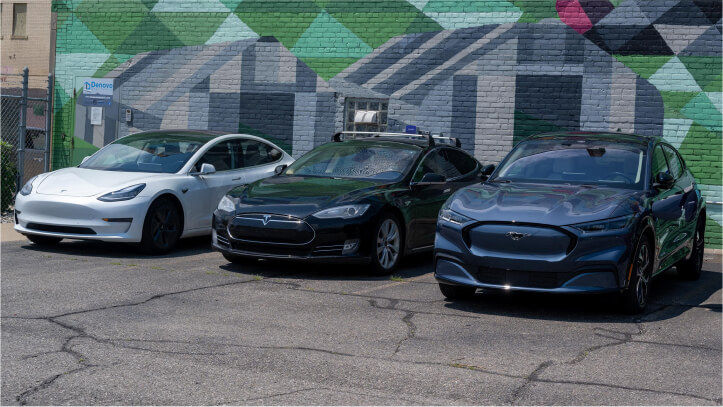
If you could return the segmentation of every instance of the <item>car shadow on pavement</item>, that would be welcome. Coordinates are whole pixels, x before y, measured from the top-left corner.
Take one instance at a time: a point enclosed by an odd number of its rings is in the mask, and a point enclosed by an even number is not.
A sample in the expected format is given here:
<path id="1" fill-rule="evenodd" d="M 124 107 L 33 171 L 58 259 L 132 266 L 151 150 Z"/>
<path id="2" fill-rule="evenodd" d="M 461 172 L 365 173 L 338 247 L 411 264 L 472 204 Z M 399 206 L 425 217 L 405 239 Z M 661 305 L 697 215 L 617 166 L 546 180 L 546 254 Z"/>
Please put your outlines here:
<path id="1" fill-rule="evenodd" d="M 175 258 L 211 252 L 211 241 L 210 236 L 203 236 L 199 237 L 187 238 L 179 240 L 177 247 L 169 253 L 161 255 L 148 254 L 141 251 L 138 246 L 130 243 L 109 242 L 86 240 L 65 240 L 53 246 L 42 246 L 26 241 L 21 244 L 22 248 L 29 250 L 40 252 L 91 257 L 110 258 L 162 259 L 167 258 Z"/>
<path id="2" fill-rule="evenodd" d="M 227 263 L 220 266 L 224 270 L 235 273 L 253 275 L 264 277 L 273 277 L 294 278 L 310 280 L 344 280 L 371 281 L 388 280 L 392 278 L 406 279 L 416 277 L 433 272 L 432 265 L 432 253 L 423 253 L 405 257 L 397 270 L 390 275 L 377 276 L 373 274 L 372 266 L 367 264 L 336 264 L 312 263 L 293 261 L 269 260 L 252 261 L 242 264 Z"/>
<path id="3" fill-rule="evenodd" d="M 687 281 L 680 278 L 674 269 L 668 270 L 655 278 L 650 287 L 650 298 L 646 312 L 639 315 L 627 315 L 619 308 L 617 295 L 612 294 L 588 295 L 552 294 L 493 291 L 478 291 L 473 299 L 466 301 L 446 301 L 445 307 L 462 311 L 521 318 L 593 323 L 606 322 L 648 322 L 673 318 L 692 308 L 700 308 L 717 313 L 721 312 L 720 295 L 711 298 L 721 287 L 721 272 L 710 271 L 719 264 L 713 264 L 706 267 L 698 281 Z"/>

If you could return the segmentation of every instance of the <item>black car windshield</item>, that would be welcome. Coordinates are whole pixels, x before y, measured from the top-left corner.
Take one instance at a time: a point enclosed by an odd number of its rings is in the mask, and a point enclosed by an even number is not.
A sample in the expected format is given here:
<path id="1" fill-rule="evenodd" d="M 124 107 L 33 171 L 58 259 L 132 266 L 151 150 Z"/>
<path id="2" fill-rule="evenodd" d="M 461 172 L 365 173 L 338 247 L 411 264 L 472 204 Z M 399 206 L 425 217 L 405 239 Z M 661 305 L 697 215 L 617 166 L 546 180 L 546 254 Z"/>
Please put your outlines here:
<path id="1" fill-rule="evenodd" d="M 158 133 L 145 133 L 124 137 L 106 146 L 94 154 L 78 167 L 82 168 L 112 171 L 166 173 L 174 173 L 180 170 L 199 148 L 209 141 L 211 137 L 203 135 Z"/>
<path id="2" fill-rule="evenodd" d="M 285 174 L 291 175 L 362 179 L 370 179 L 384 181 L 396 181 L 402 178 L 412 164 L 416 156 L 420 150 L 416 147 L 390 144 L 385 145 L 369 142 L 360 142 L 356 143 L 347 142 L 343 143 L 329 143 L 321 146 L 311 151 L 294 162 L 286 169 Z"/>
<path id="3" fill-rule="evenodd" d="M 551 139 L 549 140 L 532 140 L 524 142 L 517 146 L 503 162 L 491 181 L 510 181 L 560 184 L 561 183 L 598 185 L 637 189 L 642 188 L 644 176 L 645 151 L 643 145 L 596 140 L 569 140 Z"/>

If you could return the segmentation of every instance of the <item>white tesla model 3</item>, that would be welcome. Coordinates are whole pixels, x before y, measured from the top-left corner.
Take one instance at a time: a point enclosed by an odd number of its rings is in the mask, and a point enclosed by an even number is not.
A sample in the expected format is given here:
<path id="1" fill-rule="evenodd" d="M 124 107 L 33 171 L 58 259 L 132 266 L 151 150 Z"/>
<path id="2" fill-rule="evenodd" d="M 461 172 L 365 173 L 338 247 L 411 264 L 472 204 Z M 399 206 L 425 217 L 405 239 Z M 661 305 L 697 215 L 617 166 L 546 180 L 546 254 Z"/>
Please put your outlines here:
<path id="1" fill-rule="evenodd" d="M 139 133 L 124 137 L 102 148 L 77 167 L 67 168 L 39 175 L 28 181 L 17 195 L 15 205 L 15 229 L 37 244 L 55 244 L 64 238 L 127 242 L 139 242 L 144 250 L 151 253 L 164 253 L 172 249 L 179 238 L 210 234 L 212 214 L 222 197 L 233 187 L 273 175 L 277 166 L 291 164 L 293 158 L 268 140 L 249 135 L 216 133 L 208 131 L 164 130 Z"/>

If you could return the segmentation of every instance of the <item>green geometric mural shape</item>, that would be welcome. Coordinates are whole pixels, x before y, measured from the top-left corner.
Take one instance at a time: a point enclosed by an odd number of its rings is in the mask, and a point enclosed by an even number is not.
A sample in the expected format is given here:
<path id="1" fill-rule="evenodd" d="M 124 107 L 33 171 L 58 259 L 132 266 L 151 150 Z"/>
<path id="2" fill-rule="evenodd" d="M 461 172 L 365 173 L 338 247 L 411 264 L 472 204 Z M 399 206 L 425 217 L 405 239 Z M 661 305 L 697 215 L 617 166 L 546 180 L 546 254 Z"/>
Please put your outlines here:
<path id="1" fill-rule="evenodd" d="M 723 113 L 723 93 L 721 92 L 706 92 L 706 94 L 711 102 L 715 106 L 718 111 Z"/>
<path id="2" fill-rule="evenodd" d="M 696 81 L 704 91 L 721 92 L 721 73 L 723 69 L 722 62 L 723 58 L 719 57 L 693 56 L 680 56 L 678 57 Z"/>
<path id="3" fill-rule="evenodd" d="M 75 11 L 76 15 L 101 42 L 110 52 L 115 52 L 118 48 L 145 20 L 150 10 L 139 0 L 113 1 L 91 0 L 82 0 Z"/>
<path id="4" fill-rule="evenodd" d="M 94 74 L 93 77 L 104 77 L 107 73 L 111 71 L 122 63 L 112 54 L 98 69 Z"/>
<path id="5" fill-rule="evenodd" d="M 116 53 L 133 55 L 144 52 L 157 50 L 170 49 L 186 45 L 172 32 L 152 13 L 148 13 L 133 32 L 127 36 L 125 40 L 117 48 Z"/>
<path id="6" fill-rule="evenodd" d="M 403 0 L 393 0 L 382 2 L 362 2 L 351 0 L 331 0 L 326 3 L 326 11 L 373 48 L 380 46 L 393 37 L 412 32 L 431 31 L 441 29 L 441 27 L 414 6 Z M 411 25 L 415 25 L 415 31 L 408 30 Z"/>
<path id="7" fill-rule="evenodd" d="M 207 40 L 205 44 L 210 44 L 234 41 L 251 38 L 258 38 L 258 35 L 245 24 L 235 15 L 235 14 L 231 13 L 218 28 L 214 34 Z"/>
<path id="8" fill-rule="evenodd" d="M 523 11 L 508 1 L 502 0 L 430 0 L 426 5 L 423 10 L 425 14 L 433 19 L 446 29 L 455 29 L 490 24 L 498 24 L 518 21 L 522 15 Z"/>
<path id="9" fill-rule="evenodd" d="M 721 133 L 712 131 L 700 124 L 694 122 L 679 149 L 685 160 L 699 183 L 713 185 L 722 185 L 721 170 L 722 166 L 721 161 L 723 157 L 721 153 L 722 142 Z"/>
<path id="10" fill-rule="evenodd" d="M 669 61 L 664 64 L 661 68 L 648 78 L 648 81 L 655 86 L 658 90 L 691 92 L 696 91 L 701 91 L 701 87 L 697 83 L 685 66 L 678 57 L 672 57 Z"/>
<path id="11" fill-rule="evenodd" d="M 248 26 L 260 36 L 273 36 L 288 49 L 293 48 L 296 42 L 314 20 L 321 11 L 320 7 L 310 0 L 289 1 L 277 0 L 244 0 L 238 6 L 235 11 L 238 17 Z"/>
<path id="12" fill-rule="evenodd" d="M 88 77 L 92 77 L 95 73 L 107 60 L 111 54 L 91 53 L 56 53 L 56 72 L 66 72 L 69 74 L 57 75 L 55 78 L 56 85 L 60 85 L 69 95 L 72 95 L 74 88 L 79 89 L 82 85 L 79 78 Z"/>
<path id="13" fill-rule="evenodd" d="M 614 55 L 615 58 L 643 78 L 648 79 L 672 58 L 672 55 Z"/>
<path id="14" fill-rule="evenodd" d="M 519 111 L 515 109 L 514 115 L 513 146 L 525 138 L 538 133 L 561 131 L 565 131 L 566 129 L 545 120 L 536 118 L 532 116 Z"/>
<path id="15" fill-rule="evenodd" d="M 555 6 L 555 2 L 551 1 L 529 0 L 510 0 L 514 5 L 523 11 L 523 14 L 518 21 L 521 23 L 534 23 L 546 18 L 558 18 L 558 14 Z"/>
<path id="16" fill-rule="evenodd" d="M 721 239 L 720 237 L 723 232 L 723 227 L 720 222 L 715 220 L 710 216 L 706 216 L 706 234 L 705 238 L 707 247 L 713 247 L 721 250 Z"/>
<path id="17" fill-rule="evenodd" d="M 438 31 L 443 30 L 443 27 L 438 23 L 424 14 L 420 14 L 420 15 L 416 17 L 406 29 L 404 34 L 420 33 L 425 32 Z"/>
<path id="18" fill-rule="evenodd" d="M 337 74 L 345 69 L 359 59 L 355 57 L 349 58 L 313 58 L 308 57 L 304 58 L 300 58 L 304 63 L 318 75 L 324 79 L 329 80 Z"/>
<path id="19" fill-rule="evenodd" d="M 229 10 L 234 11 L 236 10 L 238 6 L 243 0 L 220 0 Z"/>
<path id="20" fill-rule="evenodd" d="M 476 13 L 499 12 L 519 11 L 520 9 L 508 1 L 502 0 L 429 0 L 423 10 L 424 12 L 451 13 L 459 12 L 464 13 Z"/>
<path id="21" fill-rule="evenodd" d="M 86 25 L 73 14 L 69 14 L 62 25 L 58 25 L 57 34 L 58 38 L 72 38 L 72 41 L 63 42 L 56 45 L 57 52 L 64 53 L 96 53 L 107 54 L 110 52 L 93 33 L 88 29 Z"/>
<path id="22" fill-rule="evenodd" d="M 664 106 L 664 118 L 684 118 L 685 116 L 680 112 L 683 108 L 693 97 L 697 96 L 699 92 L 686 92 L 664 91 L 660 91 Z"/>
<path id="23" fill-rule="evenodd" d="M 681 113 L 686 117 L 694 120 L 698 123 L 706 127 L 712 131 L 719 132 L 723 129 L 723 119 L 721 118 L 721 114 L 705 93 L 700 93 L 693 98 L 681 109 Z"/>
<path id="24" fill-rule="evenodd" d="M 183 0 L 159 0 L 152 9 L 151 11 L 155 13 L 166 12 L 193 12 L 228 13 L 234 9 L 229 9 L 226 5 L 219 0 L 195 0 L 191 1 Z"/>
<path id="25" fill-rule="evenodd" d="M 167 27 L 169 31 L 185 45 L 197 45 L 204 44 L 216 31 L 225 20 L 230 13 L 228 12 L 153 12 L 151 14 Z M 199 25 L 199 21 L 204 22 Z"/>
<path id="26" fill-rule="evenodd" d="M 302 59 L 307 58 L 360 58 L 372 51 L 372 47 L 368 45 L 347 28 L 325 11 L 322 11 L 297 41 L 295 46 L 291 50 L 296 56 Z"/>

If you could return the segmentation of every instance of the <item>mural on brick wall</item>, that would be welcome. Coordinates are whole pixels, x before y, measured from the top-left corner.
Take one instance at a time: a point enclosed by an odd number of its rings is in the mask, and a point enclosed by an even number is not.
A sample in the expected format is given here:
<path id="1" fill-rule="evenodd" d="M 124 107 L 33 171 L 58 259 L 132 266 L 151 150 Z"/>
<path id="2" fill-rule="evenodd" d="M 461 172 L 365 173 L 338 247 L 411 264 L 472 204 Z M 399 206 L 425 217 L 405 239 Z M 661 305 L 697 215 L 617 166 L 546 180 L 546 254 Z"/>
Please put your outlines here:
<path id="1" fill-rule="evenodd" d="M 348 0 L 208 0 L 188 2 L 179 0 L 54 0 L 54 9 L 58 14 L 56 105 L 53 160 L 55 168 L 72 164 L 114 138 L 135 130 L 176 127 L 188 127 L 247 132 L 269 137 L 297 156 L 328 139 L 332 132 L 345 128 L 345 99 L 383 100 L 388 129 L 397 130 L 408 124 L 461 137 L 465 147 L 483 161 L 498 161 L 522 136 L 549 130 L 617 130 L 662 136 L 681 150 L 711 202 L 721 202 L 721 1 L 681 0 L 556 0 L 374 0 L 363 2 Z M 125 122 L 117 112 L 106 114 L 106 120 L 118 122 L 117 128 L 99 136 L 95 128 L 85 131 L 81 109 L 76 109 L 79 78 L 87 76 L 115 78 L 118 89 L 113 108 L 133 110 L 133 120 Z M 720 243 L 720 205 L 711 205 L 709 237 Z"/>

